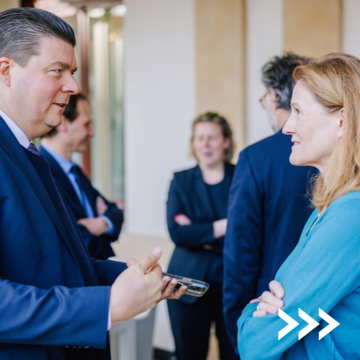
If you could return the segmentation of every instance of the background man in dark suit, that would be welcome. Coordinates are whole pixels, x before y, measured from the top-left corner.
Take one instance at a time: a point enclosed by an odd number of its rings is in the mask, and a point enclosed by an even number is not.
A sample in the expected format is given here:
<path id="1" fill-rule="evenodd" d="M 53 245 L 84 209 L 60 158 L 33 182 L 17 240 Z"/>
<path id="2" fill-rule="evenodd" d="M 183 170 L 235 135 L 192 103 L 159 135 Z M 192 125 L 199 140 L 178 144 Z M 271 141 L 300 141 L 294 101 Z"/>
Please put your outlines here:
<path id="1" fill-rule="evenodd" d="M 80 93 L 71 96 L 63 114 L 63 120 L 60 126 L 53 129 L 43 137 L 39 151 L 48 161 L 53 175 L 58 186 L 65 198 L 78 224 L 90 254 L 92 257 L 104 260 L 114 255 L 110 242 L 118 240 L 123 220 L 123 213 L 115 204 L 108 201 L 92 186 L 90 181 L 77 165 L 71 161 L 74 152 L 84 153 L 87 149 L 87 143 L 95 134 L 93 130 L 89 104 L 85 95 Z"/>
<path id="2" fill-rule="evenodd" d="M 230 192 L 227 233 L 225 237 L 224 254 L 224 317 L 230 337 L 236 351 L 237 321 L 244 307 L 253 299 L 269 289 L 269 283 L 274 277 L 278 269 L 297 244 L 303 227 L 310 213 L 310 204 L 306 196 L 308 181 L 312 174 L 310 167 L 295 167 L 290 164 L 289 159 L 292 144 L 290 138 L 282 134 L 281 129 L 290 115 L 290 104 L 293 88 L 292 73 L 296 66 L 306 63 L 307 59 L 291 54 L 280 57 L 275 57 L 262 68 L 262 78 L 266 91 L 260 101 L 267 114 L 275 134 L 243 150 L 240 154 Z"/>
<path id="3" fill-rule="evenodd" d="M 80 91 L 73 75 L 77 68 L 74 54 L 75 36 L 70 26 L 55 15 L 36 9 L 18 8 L 0 12 L 0 242 L 0 358 L 7 360 L 21 360 L 110 359 L 110 354 L 107 345 L 107 331 L 114 323 L 125 320 L 155 305 L 157 301 L 169 295 L 173 297 L 181 295 L 173 292 L 175 284 L 164 278 L 157 263 L 162 251 L 158 248 L 140 261 L 129 260 L 127 271 L 125 264 L 91 259 L 88 253 L 74 218 L 57 188 L 46 160 L 41 156 L 31 140 L 44 134 L 61 123 L 62 115 L 70 96 Z"/>

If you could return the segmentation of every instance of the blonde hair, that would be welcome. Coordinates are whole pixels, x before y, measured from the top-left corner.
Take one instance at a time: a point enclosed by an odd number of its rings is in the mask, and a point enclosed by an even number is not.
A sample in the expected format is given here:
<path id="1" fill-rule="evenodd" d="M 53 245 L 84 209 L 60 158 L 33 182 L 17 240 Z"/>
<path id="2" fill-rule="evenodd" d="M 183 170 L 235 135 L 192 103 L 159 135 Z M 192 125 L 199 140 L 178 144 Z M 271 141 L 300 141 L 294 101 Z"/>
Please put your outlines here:
<path id="1" fill-rule="evenodd" d="M 192 145 L 194 137 L 194 133 L 195 127 L 198 123 L 209 122 L 217 124 L 220 126 L 222 135 L 224 139 L 230 139 L 230 144 L 229 148 L 225 149 L 223 153 L 223 161 L 230 162 L 233 157 L 235 148 L 235 144 L 233 139 L 233 135 L 231 127 L 228 121 L 222 116 L 217 113 L 213 112 L 208 112 L 203 114 L 202 114 L 195 118 L 192 124 L 191 150 L 191 155 L 196 158 Z"/>
<path id="2" fill-rule="evenodd" d="M 307 65 L 297 67 L 293 73 L 293 77 L 296 82 L 302 80 L 307 87 L 315 96 L 318 102 L 322 105 L 330 112 L 336 112 L 343 108 L 346 123 L 343 135 L 333 152 L 330 159 L 329 166 L 326 173 L 326 182 L 323 174 L 319 174 L 315 180 L 312 191 L 312 204 L 316 207 L 321 210 L 328 206 L 336 199 L 354 190 L 360 190 L 360 76 L 360 59 L 350 55 L 338 53 L 332 53 L 319 58 Z"/>

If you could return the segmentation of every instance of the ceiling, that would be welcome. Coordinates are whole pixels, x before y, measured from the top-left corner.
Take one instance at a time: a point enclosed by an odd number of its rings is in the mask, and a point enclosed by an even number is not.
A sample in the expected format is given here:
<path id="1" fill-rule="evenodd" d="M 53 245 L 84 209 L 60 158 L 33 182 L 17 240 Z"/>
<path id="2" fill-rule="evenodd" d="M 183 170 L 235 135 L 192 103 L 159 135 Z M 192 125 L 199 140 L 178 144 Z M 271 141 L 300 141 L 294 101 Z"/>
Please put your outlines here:
<path id="1" fill-rule="evenodd" d="M 121 4 L 123 2 L 120 0 L 37 0 L 34 5 L 37 8 L 43 9 L 53 13 L 63 18 L 75 16 L 78 9 L 88 10 L 100 7 L 105 8 L 110 8 L 115 5 Z"/>

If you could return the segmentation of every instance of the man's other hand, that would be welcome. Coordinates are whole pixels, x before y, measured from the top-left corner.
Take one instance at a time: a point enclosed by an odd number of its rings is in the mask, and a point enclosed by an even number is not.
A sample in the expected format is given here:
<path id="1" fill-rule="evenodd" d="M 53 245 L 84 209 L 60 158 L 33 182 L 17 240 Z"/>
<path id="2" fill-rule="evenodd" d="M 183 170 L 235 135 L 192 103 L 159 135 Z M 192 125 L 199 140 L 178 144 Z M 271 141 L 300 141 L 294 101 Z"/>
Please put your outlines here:
<path id="1" fill-rule="evenodd" d="M 89 232 L 94 235 L 99 236 L 106 232 L 108 228 L 108 227 L 104 219 L 100 217 L 95 217 L 97 218 L 86 218 L 80 219 L 76 222 L 86 227 Z"/>
<path id="2" fill-rule="evenodd" d="M 163 300 L 164 299 L 178 299 L 183 295 L 184 295 L 187 288 L 187 286 L 183 285 L 178 289 L 174 290 L 179 280 L 173 279 L 167 276 L 164 276 L 162 280 L 163 284 L 161 297 L 159 301 Z"/>

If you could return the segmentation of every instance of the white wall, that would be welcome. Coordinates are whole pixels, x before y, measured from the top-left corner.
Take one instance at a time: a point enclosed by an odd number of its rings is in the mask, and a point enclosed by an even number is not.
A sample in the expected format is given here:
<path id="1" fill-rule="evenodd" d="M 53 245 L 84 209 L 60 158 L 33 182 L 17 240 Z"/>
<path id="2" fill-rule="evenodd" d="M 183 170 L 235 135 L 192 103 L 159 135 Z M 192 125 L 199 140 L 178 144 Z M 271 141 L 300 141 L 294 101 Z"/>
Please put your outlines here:
<path id="1" fill-rule="evenodd" d="M 125 60 L 125 111 L 126 211 L 127 232 L 132 233 L 163 237 L 167 236 L 165 209 L 168 187 L 174 170 L 186 168 L 192 161 L 188 158 L 191 121 L 195 114 L 195 43 L 194 5 L 192 0 L 175 1 L 171 0 L 128 0 L 125 28 L 126 39 Z"/>
<path id="2" fill-rule="evenodd" d="M 343 31 L 343 52 L 351 54 L 356 56 L 360 58 L 360 40 L 359 36 L 360 32 L 360 23 L 359 19 L 360 13 L 360 0 L 343 0 L 343 22 L 344 26 Z"/>
<path id="3" fill-rule="evenodd" d="M 266 114 L 259 104 L 259 98 L 264 95 L 265 90 L 261 80 L 261 68 L 270 58 L 276 55 L 282 55 L 283 49 L 283 0 L 247 0 L 247 36 L 246 40 L 247 44 L 247 51 L 246 55 L 247 63 L 247 112 L 246 116 L 247 138 L 247 144 L 251 144 L 273 133 L 268 124 Z"/>

